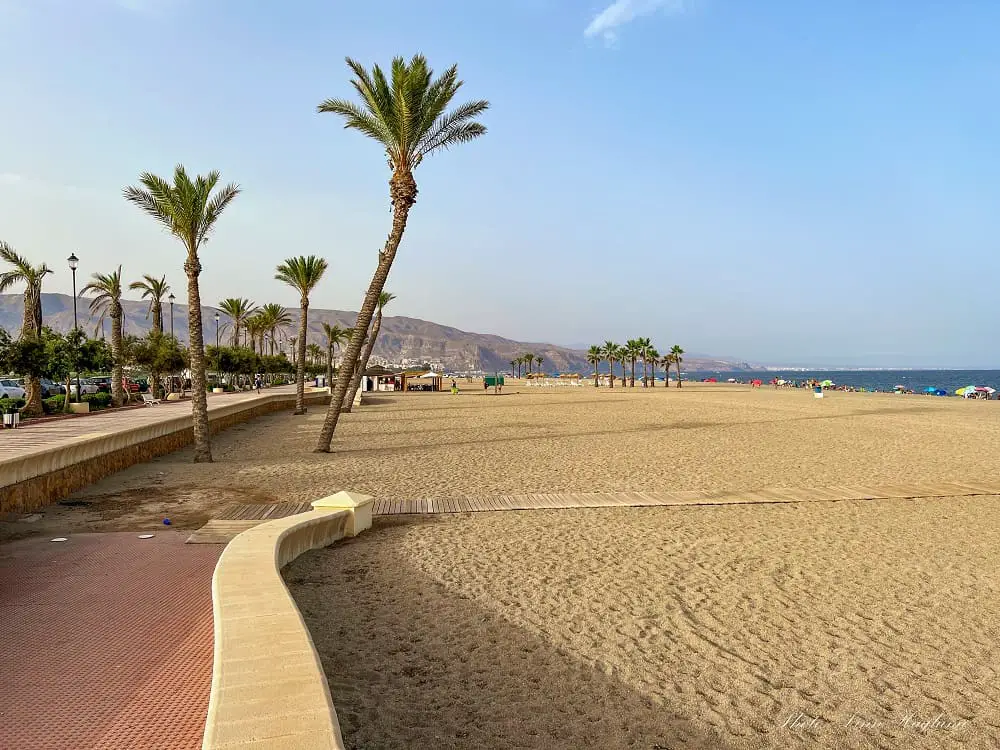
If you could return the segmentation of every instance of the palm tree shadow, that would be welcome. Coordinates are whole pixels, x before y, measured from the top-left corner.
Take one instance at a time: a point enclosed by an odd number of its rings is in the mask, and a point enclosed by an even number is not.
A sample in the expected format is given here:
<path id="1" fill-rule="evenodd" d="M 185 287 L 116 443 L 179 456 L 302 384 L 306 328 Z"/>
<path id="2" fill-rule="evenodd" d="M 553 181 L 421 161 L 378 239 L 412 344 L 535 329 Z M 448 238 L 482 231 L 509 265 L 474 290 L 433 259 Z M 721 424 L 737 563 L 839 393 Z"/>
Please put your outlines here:
<path id="1" fill-rule="evenodd" d="M 659 705 L 604 671 L 583 661 L 553 643 L 504 620 L 497 612 L 446 588 L 411 565 L 384 542 L 384 534 L 406 534 L 406 529 L 382 529 L 380 543 L 373 543 L 374 534 L 304 555 L 283 571 L 308 626 L 326 672 L 347 748 L 435 748 L 439 750 L 469 750 L 496 747 L 537 748 L 547 750 L 581 750 L 585 748 L 652 750 L 690 749 L 729 750 L 726 741 L 691 721 L 670 705 Z"/>

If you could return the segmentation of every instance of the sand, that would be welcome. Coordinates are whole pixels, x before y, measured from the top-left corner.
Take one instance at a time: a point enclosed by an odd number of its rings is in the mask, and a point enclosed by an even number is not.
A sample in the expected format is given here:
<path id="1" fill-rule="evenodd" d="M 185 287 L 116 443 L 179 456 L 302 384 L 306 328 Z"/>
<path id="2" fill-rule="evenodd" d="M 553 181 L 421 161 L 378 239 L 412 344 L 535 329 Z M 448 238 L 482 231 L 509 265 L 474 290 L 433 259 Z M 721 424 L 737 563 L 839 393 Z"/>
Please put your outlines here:
<path id="1" fill-rule="evenodd" d="M 1000 652 L 996 614 L 1000 610 L 998 498 L 979 497 L 777 505 L 511 512 L 381 520 L 373 531 L 347 543 L 302 556 L 285 573 L 321 654 L 348 748 L 534 748 L 549 750 L 640 748 L 830 748 L 988 748 L 1000 745 Z"/>
<path id="2" fill-rule="evenodd" d="M 235 427 L 213 438 L 214 464 L 192 464 L 188 449 L 124 470 L 70 497 L 77 506 L 48 508 L 43 524 L 98 531 L 152 527 L 169 515 L 178 528 L 196 528 L 232 503 L 306 502 L 345 489 L 393 499 L 440 498 L 482 494 L 696 490 L 754 490 L 763 488 L 974 480 L 995 477 L 1000 436 L 1000 403 L 916 396 L 834 393 L 819 401 L 809 391 L 691 383 L 680 389 L 537 389 L 509 384 L 498 397 L 465 383 L 461 394 L 377 394 L 368 406 L 343 418 L 330 455 L 312 453 L 324 411 L 314 406 L 306 416 L 270 415 Z"/>

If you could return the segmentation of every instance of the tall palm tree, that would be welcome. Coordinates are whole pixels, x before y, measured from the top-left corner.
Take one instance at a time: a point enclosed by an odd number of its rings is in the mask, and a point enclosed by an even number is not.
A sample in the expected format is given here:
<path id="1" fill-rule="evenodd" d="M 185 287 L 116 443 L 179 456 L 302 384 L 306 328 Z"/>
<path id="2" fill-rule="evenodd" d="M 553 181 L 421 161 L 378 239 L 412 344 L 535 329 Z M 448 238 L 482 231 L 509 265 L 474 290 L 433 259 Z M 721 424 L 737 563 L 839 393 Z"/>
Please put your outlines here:
<path id="1" fill-rule="evenodd" d="M 329 99 L 318 105 L 319 112 L 336 114 L 345 119 L 345 128 L 354 129 L 374 140 L 384 149 L 391 172 L 389 187 L 393 213 L 392 226 L 358 315 L 355 328 L 360 334 L 352 338 L 345 354 L 345 361 L 357 362 L 362 341 L 369 328 L 405 230 L 409 213 L 416 201 L 418 192 L 413 172 L 423 159 L 436 151 L 474 140 L 485 133 L 487 129 L 475 119 L 489 108 L 486 100 L 467 102 L 448 112 L 449 106 L 462 85 L 454 65 L 436 78 L 422 55 L 414 55 L 408 63 L 401 56 L 393 59 L 389 79 L 377 64 L 370 72 L 349 57 L 346 62 L 354 75 L 352 83 L 361 100 L 361 104 L 341 99 Z M 351 380 L 350 368 L 341 368 L 335 395 L 331 401 L 316 447 L 316 452 L 329 452 L 333 437 Z"/>
<path id="2" fill-rule="evenodd" d="M 631 369 L 630 387 L 634 388 L 635 382 L 635 367 L 638 360 L 641 356 L 642 346 L 640 339 L 632 339 L 627 341 L 625 346 L 626 352 L 626 357 L 629 361 Z"/>
<path id="3" fill-rule="evenodd" d="M 207 406 L 206 375 L 200 293 L 198 277 L 202 269 L 199 254 L 200 247 L 209 237 L 222 213 L 241 191 L 237 185 L 230 184 L 215 191 L 221 175 L 216 171 L 191 179 L 182 165 L 175 167 L 172 183 L 150 173 L 142 173 L 139 178 L 141 187 L 131 186 L 124 188 L 124 197 L 156 220 L 183 243 L 186 251 L 184 269 L 187 277 L 190 368 L 192 384 L 192 421 L 195 462 L 212 462 Z"/>
<path id="4" fill-rule="evenodd" d="M 124 366 L 123 334 L 122 327 L 123 321 L 121 267 L 110 274 L 93 273 L 90 282 L 80 290 L 80 295 L 95 294 L 89 305 L 90 312 L 99 316 L 98 325 L 102 325 L 105 318 L 110 316 L 112 327 L 111 341 L 112 361 L 112 372 L 111 393 L 113 406 L 121 406 L 125 395 L 123 386 Z"/>
<path id="5" fill-rule="evenodd" d="M 44 277 L 54 272 L 43 263 L 39 266 L 32 266 L 26 258 L 17 254 L 14 248 L 0 240 L 0 259 L 11 265 L 13 269 L 0 274 L 0 294 L 16 283 L 24 283 L 22 328 L 20 338 L 23 340 L 40 337 L 42 328 L 41 288 Z M 40 378 L 36 375 L 29 375 L 26 381 L 26 402 L 22 411 L 27 416 L 37 416 L 43 414 Z"/>
<path id="6" fill-rule="evenodd" d="M 650 370 L 650 376 L 648 377 L 649 387 L 655 387 L 655 370 L 660 356 L 658 351 L 651 345 L 645 348 L 643 356 L 644 368 L 644 375 L 645 373 L 645 366 L 648 362 Z"/>
<path id="7" fill-rule="evenodd" d="M 619 350 L 619 346 L 612 341 L 606 340 L 603 346 L 603 351 L 604 357 L 609 363 L 609 375 L 610 373 L 609 384 L 610 388 L 614 389 L 614 362 L 617 361 Z"/>
<path id="8" fill-rule="evenodd" d="M 133 282 L 129 285 L 129 290 L 142 290 L 141 299 L 149 299 L 149 307 L 147 313 L 147 319 L 152 316 L 152 332 L 157 335 L 162 335 L 163 329 L 162 299 L 170 292 L 170 287 L 165 280 L 165 276 L 158 279 L 150 275 L 143 275 L 141 280 Z"/>
<path id="9" fill-rule="evenodd" d="M 511 377 L 514 378 L 515 376 L 515 369 L 518 363 L 517 363 L 516 359 L 512 359 L 509 363 L 510 364 L 512 369 L 511 372 Z"/>
<path id="10" fill-rule="evenodd" d="M 269 354 L 273 355 L 275 349 L 277 337 L 280 331 L 284 328 L 291 325 L 292 319 L 285 307 L 276 303 L 268 303 L 261 307 L 259 313 L 266 331 L 270 334 L 270 343 Z"/>
<path id="11" fill-rule="evenodd" d="M 650 338 L 644 338 L 640 337 L 635 340 L 636 344 L 636 358 L 642 362 L 642 386 L 647 388 L 647 351 L 652 347 Z M 634 382 L 634 374 L 633 376 L 633 384 Z"/>
<path id="12" fill-rule="evenodd" d="M 244 321 L 244 326 L 250 345 L 252 351 L 264 354 L 263 336 L 266 332 L 266 322 L 258 309 Z"/>
<path id="13" fill-rule="evenodd" d="M 317 343 L 311 343 L 306 347 L 310 365 L 315 366 L 320 362 L 323 354 L 323 350 Z"/>
<path id="14" fill-rule="evenodd" d="M 298 343 L 296 369 L 296 404 L 294 414 L 299 415 L 306 413 L 304 401 L 305 357 L 307 342 L 309 295 L 317 286 L 328 266 L 326 259 L 311 255 L 289 258 L 277 267 L 275 278 L 285 283 L 300 293 L 300 313 L 298 333 Z"/>
<path id="15" fill-rule="evenodd" d="M 535 361 L 537 373 L 541 373 L 542 372 L 541 368 L 544 358 L 538 355 L 535 355 L 534 359 Z"/>
<path id="16" fill-rule="evenodd" d="M 371 333 L 365 345 L 362 357 L 356 368 L 352 385 L 347 397 L 348 401 L 343 406 L 343 411 L 350 412 L 362 378 L 367 369 L 369 359 L 376 343 L 382 322 L 384 307 L 397 297 L 392 294 L 383 290 L 380 295 L 376 314 L 373 323 Z"/>
<path id="17" fill-rule="evenodd" d="M 678 379 L 677 386 L 679 389 L 682 383 L 681 376 L 682 355 L 686 352 L 678 345 L 673 345 L 671 348 L 670 353 L 673 360 L 676 365 Z"/>
<path id="18" fill-rule="evenodd" d="M 232 346 L 236 347 L 240 346 L 239 335 L 241 328 L 245 328 L 246 323 L 251 316 L 256 313 L 258 309 L 250 299 L 246 298 L 228 298 L 223 300 L 219 304 L 219 310 L 224 313 L 230 318 L 232 326 Z"/>
<path id="19" fill-rule="evenodd" d="M 588 362 L 594 365 L 594 388 L 598 387 L 599 383 L 599 363 L 603 360 L 604 356 L 602 349 L 598 346 L 592 346 L 588 349 L 586 357 Z"/>
<path id="20" fill-rule="evenodd" d="M 326 322 L 322 322 L 322 327 L 327 340 L 326 381 L 327 386 L 332 392 L 334 351 L 336 346 L 341 346 L 347 340 L 348 329 L 343 328 L 337 324 L 332 325 Z"/>

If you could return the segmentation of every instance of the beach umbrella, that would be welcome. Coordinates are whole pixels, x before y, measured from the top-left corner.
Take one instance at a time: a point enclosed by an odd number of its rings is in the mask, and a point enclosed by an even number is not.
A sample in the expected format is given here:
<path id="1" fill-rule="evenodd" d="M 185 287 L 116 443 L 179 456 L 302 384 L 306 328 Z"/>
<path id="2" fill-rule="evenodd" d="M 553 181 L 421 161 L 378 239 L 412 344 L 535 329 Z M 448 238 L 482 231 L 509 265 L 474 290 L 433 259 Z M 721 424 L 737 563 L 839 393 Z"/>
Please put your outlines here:
<path id="1" fill-rule="evenodd" d="M 895 391 L 896 390 L 906 390 L 906 388 L 904 385 L 898 384 L 894 386 Z"/>
<path id="2" fill-rule="evenodd" d="M 934 386 L 930 386 L 926 388 L 925 387 L 925 392 L 931 394 L 933 394 L 937 392 L 938 388 Z"/>
<path id="3" fill-rule="evenodd" d="M 820 385 L 823 387 L 832 387 L 835 385 L 832 380 L 827 379 L 827 380 L 822 381 Z"/>
<path id="4" fill-rule="evenodd" d="M 978 386 L 975 388 L 975 392 L 980 393 L 985 393 L 991 395 L 996 392 L 994 388 L 982 386 Z"/>
<path id="5" fill-rule="evenodd" d="M 937 396 L 946 396 L 948 395 L 946 390 L 942 389 L 937 389 L 932 393 Z"/>
<path id="6" fill-rule="evenodd" d="M 974 393 L 976 388 L 974 385 L 969 385 L 956 390 L 956 395 L 964 396 L 968 393 Z"/>

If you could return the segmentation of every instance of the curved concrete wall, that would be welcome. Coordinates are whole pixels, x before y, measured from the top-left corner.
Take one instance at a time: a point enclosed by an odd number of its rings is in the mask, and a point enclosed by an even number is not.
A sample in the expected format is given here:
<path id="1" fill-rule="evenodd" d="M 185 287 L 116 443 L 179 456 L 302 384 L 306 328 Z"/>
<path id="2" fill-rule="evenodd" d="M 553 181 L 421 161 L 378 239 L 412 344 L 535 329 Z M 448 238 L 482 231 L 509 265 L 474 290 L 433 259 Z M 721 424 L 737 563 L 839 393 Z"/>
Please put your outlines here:
<path id="1" fill-rule="evenodd" d="M 343 750 L 344 745 L 325 674 L 307 628 L 281 576 L 280 569 L 306 551 L 324 547 L 346 536 L 353 536 L 370 526 L 372 498 L 343 492 L 313 503 L 313 511 L 268 522 L 238 535 L 225 549 L 213 575 L 213 600 L 215 623 L 215 651 L 211 695 L 203 743 L 203 750 L 284 748 L 299 750 Z"/>

